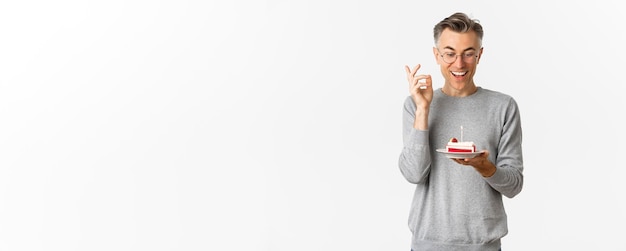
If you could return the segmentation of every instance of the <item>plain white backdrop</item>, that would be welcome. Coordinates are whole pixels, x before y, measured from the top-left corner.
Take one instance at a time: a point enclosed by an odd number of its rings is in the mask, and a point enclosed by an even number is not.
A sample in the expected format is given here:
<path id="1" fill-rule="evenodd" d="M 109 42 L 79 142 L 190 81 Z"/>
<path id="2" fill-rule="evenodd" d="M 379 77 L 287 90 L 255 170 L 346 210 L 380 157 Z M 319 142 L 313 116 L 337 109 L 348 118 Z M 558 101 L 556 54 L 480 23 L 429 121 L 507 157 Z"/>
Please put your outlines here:
<path id="1" fill-rule="evenodd" d="M 475 78 L 477 85 L 512 95 L 520 105 L 524 134 L 525 188 L 515 199 L 505 199 L 510 233 L 503 240 L 503 250 L 626 250 L 621 229 L 626 223 L 624 143 L 624 69 L 626 36 L 622 25 L 626 20 L 618 1 L 520 2 L 482 1 L 164 1 L 4 1 L 0 9 L 0 250 L 252 250 L 275 251 L 298 250 L 409 250 L 408 212 L 414 187 L 403 179 L 396 164 L 401 148 L 401 106 L 408 93 L 403 65 L 423 64 L 421 72 L 433 74 L 436 88 L 443 84 L 432 54 L 432 26 L 457 10 L 479 19 L 485 28 L 484 53 Z"/>

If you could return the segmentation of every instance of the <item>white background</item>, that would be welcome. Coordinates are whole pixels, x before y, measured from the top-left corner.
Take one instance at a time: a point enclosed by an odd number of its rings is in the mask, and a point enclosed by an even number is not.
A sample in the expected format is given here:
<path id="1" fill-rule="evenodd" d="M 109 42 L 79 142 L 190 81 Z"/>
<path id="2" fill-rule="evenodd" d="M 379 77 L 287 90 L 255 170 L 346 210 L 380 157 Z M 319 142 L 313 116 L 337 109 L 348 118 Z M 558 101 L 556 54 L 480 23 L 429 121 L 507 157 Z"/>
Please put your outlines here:
<path id="1" fill-rule="evenodd" d="M 618 2 L 594 1 L 521 1 L 514 3 L 475 1 L 289 1 L 4 1 L 0 7 L 0 250 L 311 250 L 409 250 L 410 239 L 407 218 L 414 186 L 404 180 L 396 164 L 401 145 L 401 106 L 408 92 L 403 65 L 423 64 L 423 73 L 434 74 L 436 88 L 443 84 L 432 54 L 432 26 L 455 11 L 464 11 L 484 24 L 484 51 L 475 79 L 478 85 L 512 95 L 521 107 L 524 136 L 525 188 L 516 198 L 505 199 L 510 232 L 503 240 L 503 250 L 622 250 L 626 207 L 623 157 L 625 149 L 624 108 L 625 15 Z"/>

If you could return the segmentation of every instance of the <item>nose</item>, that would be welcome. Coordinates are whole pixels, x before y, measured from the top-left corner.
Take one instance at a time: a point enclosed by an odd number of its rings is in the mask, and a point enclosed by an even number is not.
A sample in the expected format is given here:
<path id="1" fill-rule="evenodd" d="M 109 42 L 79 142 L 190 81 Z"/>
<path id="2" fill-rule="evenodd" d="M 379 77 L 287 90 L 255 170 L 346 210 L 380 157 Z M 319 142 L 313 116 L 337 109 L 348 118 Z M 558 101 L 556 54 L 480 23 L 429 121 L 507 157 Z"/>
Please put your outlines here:
<path id="1" fill-rule="evenodd" d="M 453 63 L 454 66 L 460 68 L 462 68 L 463 67 L 465 63 L 463 59 L 463 56 L 461 55 L 457 55 L 455 61 Z"/>

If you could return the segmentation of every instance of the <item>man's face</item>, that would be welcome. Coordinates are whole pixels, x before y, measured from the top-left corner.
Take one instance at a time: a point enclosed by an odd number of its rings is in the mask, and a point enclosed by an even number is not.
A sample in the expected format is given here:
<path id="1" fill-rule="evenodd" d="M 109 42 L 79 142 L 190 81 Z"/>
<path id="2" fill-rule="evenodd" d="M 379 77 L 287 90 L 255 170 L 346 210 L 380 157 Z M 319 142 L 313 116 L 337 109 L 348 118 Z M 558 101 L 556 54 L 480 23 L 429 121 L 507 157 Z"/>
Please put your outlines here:
<path id="1" fill-rule="evenodd" d="M 472 31 L 463 33 L 458 33 L 446 28 L 442 33 L 438 41 L 437 47 L 433 48 L 433 52 L 440 67 L 441 72 L 446 82 L 445 84 L 458 91 L 465 90 L 469 88 L 474 88 L 473 77 L 482 52 L 480 41 L 476 33 Z"/>

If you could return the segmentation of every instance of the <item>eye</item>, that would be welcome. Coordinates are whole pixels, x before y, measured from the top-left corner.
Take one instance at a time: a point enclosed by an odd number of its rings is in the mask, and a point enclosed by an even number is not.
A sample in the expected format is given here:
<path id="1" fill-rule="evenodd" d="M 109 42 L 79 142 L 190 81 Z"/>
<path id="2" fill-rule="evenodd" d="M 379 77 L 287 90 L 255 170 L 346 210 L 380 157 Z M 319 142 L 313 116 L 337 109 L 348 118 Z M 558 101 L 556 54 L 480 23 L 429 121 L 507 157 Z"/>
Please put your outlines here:
<path id="1" fill-rule="evenodd" d="M 476 53 L 474 52 L 468 52 L 464 54 L 464 57 L 468 58 L 475 57 Z"/>
<path id="2" fill-rule="evenodd" d="M 456 55 L 455 53 L 444 53 L 444 56 L 449 58 L 453 58 L 457 56 Z"/>

